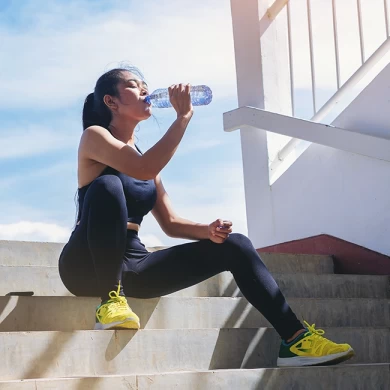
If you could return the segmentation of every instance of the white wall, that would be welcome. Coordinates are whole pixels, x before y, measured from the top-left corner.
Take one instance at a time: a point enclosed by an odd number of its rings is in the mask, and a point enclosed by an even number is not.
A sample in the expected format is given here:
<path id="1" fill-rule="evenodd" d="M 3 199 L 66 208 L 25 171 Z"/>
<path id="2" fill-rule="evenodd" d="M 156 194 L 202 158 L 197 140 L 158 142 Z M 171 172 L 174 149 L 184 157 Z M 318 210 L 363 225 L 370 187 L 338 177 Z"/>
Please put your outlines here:
<path id="1" fill-rule="evenodd" d="M 317 145 L 311 145 L 273 185 L 269 186 L 268 155 L 266 140 L 266 133 L 261 129 L 247 128 L 241 130 L 248 230 L 249 236 L 257 248 L 323 233 L 330 234 L 383 253 L 390 254 L 389 226 L 390 222 L 390 163 Z M 275 20 L 270 19 L 267 10 L 275 0 L 231 0 L 236 62 L 239 107 L 250 106 L 288 115 L 291 108 L 290 95 L 287 35 L 287 17 L 285 7 Z M 380 78 L 375 79 L 362 92 L 361 96 L 350 104 L 333 124 L 341 127 L 383 137 L 390 138 L 389 114 L 390 104 L 390 64 L 381 74 Z M 303 67 L 295 67 L 296 72 L 304 75 Z"/>
<path id="2" fill-rule="evenodd" d="M 390 139 L 390 64 L 388 64 L 378 75 L 362 92 L 353 102 L 350 107 L 345 110 L 333 121 L 333 125 L 341 128 L 350 129 L 359 132 L 371 135 Z"/>
<path id="3" fill-rule="evenodd" d="M 312 144 L 302 155 L 272 186 L 272 220 L 265 221 L 274 232 L 272 239 L 264 239 L 258 236 L 251 237 L 258 248 L 274 244 L 324 233 L 336 236 L 379 252 L 390 255 L 390 163 L 337 150 L 319 145 Z M 364 89 L 359 97 L 352 102 L 333 124 L 340 127 L 390 139 L 390 64 L 385 70 Z"/>
<path id="4" fill-rule="evenodd" d="M 356 155 L 317 145 L 312 145 L 301 157 L 272 187 L 273 210 L 276 236 L 274 243 L 283 242 L 324 233 L 335 236 L 385 254 L 390 254 L 390 163 Z"/>

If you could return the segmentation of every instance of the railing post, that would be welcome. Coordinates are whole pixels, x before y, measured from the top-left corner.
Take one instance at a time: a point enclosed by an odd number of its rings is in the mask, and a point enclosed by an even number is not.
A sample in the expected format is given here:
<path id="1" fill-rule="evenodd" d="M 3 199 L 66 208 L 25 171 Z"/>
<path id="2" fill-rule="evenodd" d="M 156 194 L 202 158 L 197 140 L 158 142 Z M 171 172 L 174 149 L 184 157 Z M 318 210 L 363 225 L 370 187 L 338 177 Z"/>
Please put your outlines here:
<path id="1" fill-rule="evenodd" d="M 238 103 L 239 107 L 246 106 L 256 107 L 283 114 L 291 115 L 291 103 L 288 40 L 286 7 L 280 11 L 275 20 L 270 19 L 268 10 L 276 0 L 231 0 L 237 79 Z M 240 129 L 243 162 L 248 234 L 255 246 L 259 248 L 272 242 L 275 231 L 271 191 L 269 180 L 269 162 L 266 131 L 253 128 Z"/>

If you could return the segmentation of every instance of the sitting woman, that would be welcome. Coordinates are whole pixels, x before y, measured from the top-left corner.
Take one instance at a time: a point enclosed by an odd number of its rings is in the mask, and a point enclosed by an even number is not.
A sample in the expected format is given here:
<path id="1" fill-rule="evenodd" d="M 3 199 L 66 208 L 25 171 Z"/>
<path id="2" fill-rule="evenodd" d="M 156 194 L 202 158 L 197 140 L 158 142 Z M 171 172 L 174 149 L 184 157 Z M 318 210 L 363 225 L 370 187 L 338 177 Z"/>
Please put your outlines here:
<path id="1" fill-rule="evenodd" d="M 271 323 L 282 339 L 278 361 L 278 366 L 298 366 L 337 363 L 353 356 L 353 349 L 347 344 L 337 344 L 321 336 L 323 332 L 306 323 L 307 327 L 303 326 L 289 306 L 274 279 L 269 272 L 249 239 L 245 235 L 232 233 L 232 222 L 218 219 L 208 225 L 192 222 L 182 218 L 174 212 L 160 177 L 160 172 L 174 156 L 193 114 L 189 85 L 175 85 L 169 88 L 170 101 L 177 114 L 177 118 L 162 138 L 143 154 L 134 143 L 134 131 L 138 123 L 151 117 L 151 107 L 146 99 L 148 88 L 140 72 L 135 69 L 114 69 L 100 76 L 93 92 L 86 98 L 83 113 L 83 129 L 78 152 L 78 190 L 79 200 L 78 221 L 60 255 L 59 268 L 61 279 L 70 292 L 77 296 L 100 296 L 102 301 L 96 312 L 96 329 L 108 329 L 117 328 L 140 329 L 139 318 L 128 305 L 125 297 L 150 298 L 162 296 L 196 284 L 224 271 L 230 271 L 246 299 Z M 167 236 L 189 239 L 195 241 L 151 253 L 147 251 L 138 234 L 143 217 L 151 211 Z"/>

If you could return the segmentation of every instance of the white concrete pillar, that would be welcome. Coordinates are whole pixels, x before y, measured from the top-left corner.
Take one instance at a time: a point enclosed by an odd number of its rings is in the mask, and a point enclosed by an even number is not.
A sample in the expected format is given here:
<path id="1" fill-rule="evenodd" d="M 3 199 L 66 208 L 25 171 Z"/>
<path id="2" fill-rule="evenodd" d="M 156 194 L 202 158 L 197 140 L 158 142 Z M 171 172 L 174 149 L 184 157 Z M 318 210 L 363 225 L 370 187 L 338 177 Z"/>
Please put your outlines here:
<path id="1" fill-rule="evenodd" d="M 285 8 L 276 16 L 267 12 L 268 8 L 275 2 L 271 0 L 231 0 L 231 5 L 237 77 L 238 103 L 239 107 L 246 106 L 256 107 L 275 112 L 291 115 L 290 79 L 289 72 L 287 22 L 287 17 Z M 274 224 L 271 188 L 269 182 L 269 164 L 266 131 L 250 127 L 240 130 L 241 136 L 248 231 L 249 236 L 254 244 L 258 248 L 274 243 L 275 228 Z"/>

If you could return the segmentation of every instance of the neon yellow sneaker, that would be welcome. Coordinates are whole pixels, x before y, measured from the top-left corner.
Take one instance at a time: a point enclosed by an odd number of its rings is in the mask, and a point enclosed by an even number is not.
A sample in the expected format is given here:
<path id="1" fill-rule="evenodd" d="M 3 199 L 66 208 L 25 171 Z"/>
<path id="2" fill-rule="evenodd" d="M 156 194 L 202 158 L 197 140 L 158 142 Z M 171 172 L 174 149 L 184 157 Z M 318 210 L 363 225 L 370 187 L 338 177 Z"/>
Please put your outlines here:
<path id="1" fill-rule="evenodd" d="M 307 332 L 305 332 L 300 335 L 290 343 L 288 344 L 282 341 L 277 362 L 277 367 L 298 366 L 327 365 L 336 364 L 349 359 L 354 356 L 354 351 L 349 344 L 337 344 L 321 336 L 325 333 L 323 329 L 315 329 L 315 324 L 310 326 L 305 320 L 304 323 L 307 327 Z"/>
<path id="2" fill-rule="evenodd" d="M 140 329 L 140 319 L 130 308 L 125 297 L 119 295 L 120 287 L 120 282 L 117 291 L 111 291 L 109 294 L 110 299 L 96 308 L 96 321 L 94 329 L 97 330 L 104 330 L 116 328 L 121 329 Z"/>

